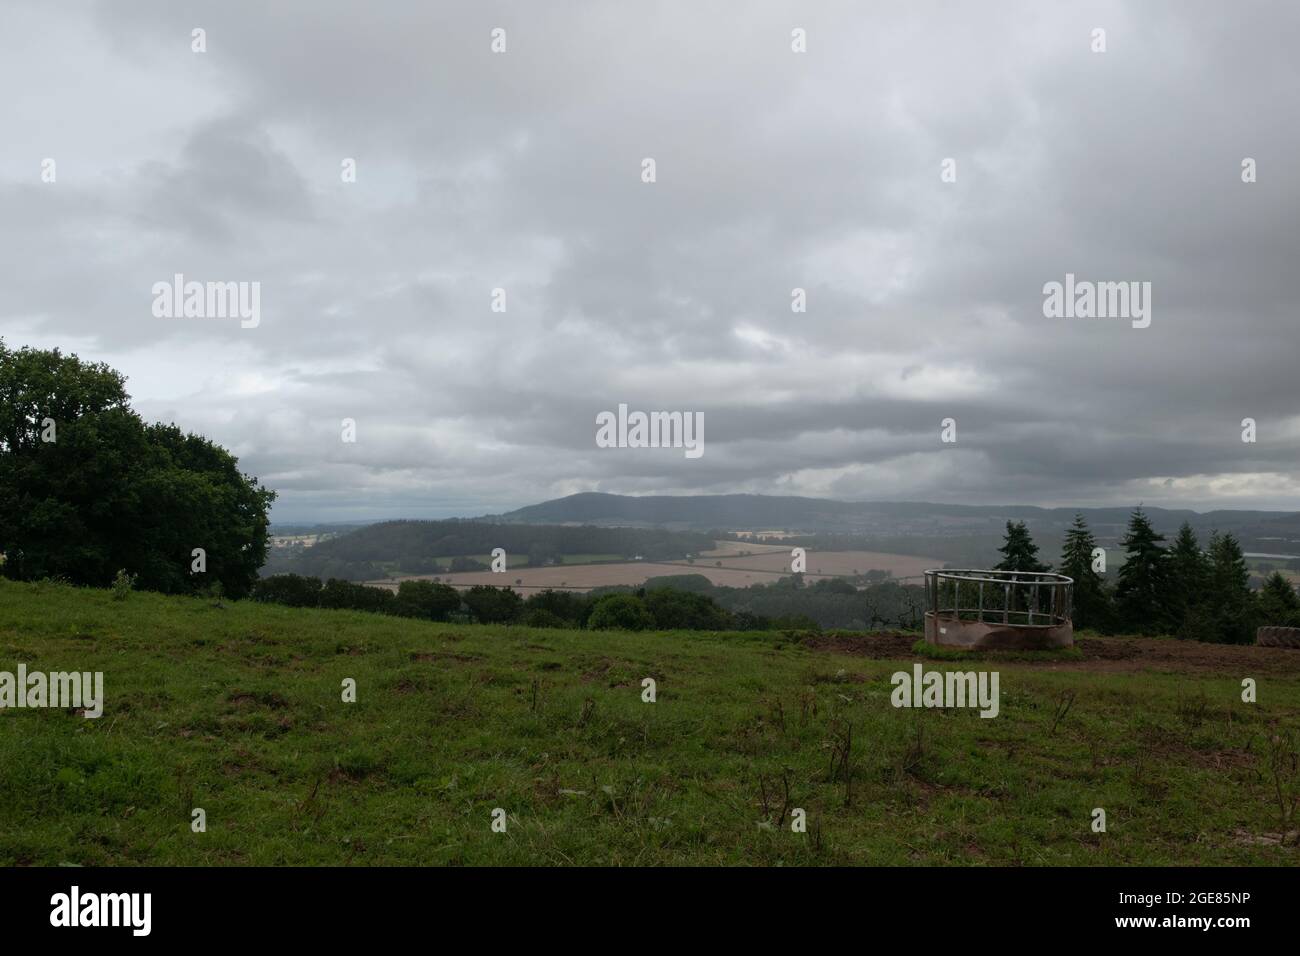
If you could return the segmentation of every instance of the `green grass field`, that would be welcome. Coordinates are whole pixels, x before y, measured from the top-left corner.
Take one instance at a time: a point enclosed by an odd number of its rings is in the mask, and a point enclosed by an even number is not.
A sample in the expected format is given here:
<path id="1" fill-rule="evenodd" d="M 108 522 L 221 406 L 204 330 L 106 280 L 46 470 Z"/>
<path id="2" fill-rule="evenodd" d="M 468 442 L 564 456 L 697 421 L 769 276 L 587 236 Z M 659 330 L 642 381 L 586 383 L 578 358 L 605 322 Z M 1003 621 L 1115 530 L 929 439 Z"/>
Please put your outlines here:
<path id="1" fill-rule="evenodd" d="M 98 721 L 64 710 L 0 710 L 0 864 L 642 864 L 1206 864 L 1295 864 L 1299 855 L 1278 805 L 1296 794 L 1295 731 L 1300 713 L 1300 674 L 1261 663 L 1258 673 L 1089 668 L 1089 660 L 924 661 L 928 669 L 996 668 L 1001 674 L 1001 714 L 984 720 L 972 710 L 893 709 L 889 675 L 923 658 L 910 651 L 891 661 L 810 648 L 795 635 L 586 632 L 435 624 L 367 615 L 135 594 L 116 602 L 109 592 L 0 581 L 0 669 L 104 671 L 106 703 Z M 1257 678 L 1259 703 L 1241 702 L 1241 678 Z M 807 833 L 791 833 L 789 808 L 807 810 Z M 206 810 L 207 832 L 191 832 L 193 808 Z M 356 679 L 357 703 L 340 699 L 343 679 Z M 642 702 L 644 677 L 657 681 L 657 703 Z M 1107 833 L 1091 832 L 1095 807 L 1106 810 Z M 506 810 L 507 832 L 492 832 L 493 808 Z"/>

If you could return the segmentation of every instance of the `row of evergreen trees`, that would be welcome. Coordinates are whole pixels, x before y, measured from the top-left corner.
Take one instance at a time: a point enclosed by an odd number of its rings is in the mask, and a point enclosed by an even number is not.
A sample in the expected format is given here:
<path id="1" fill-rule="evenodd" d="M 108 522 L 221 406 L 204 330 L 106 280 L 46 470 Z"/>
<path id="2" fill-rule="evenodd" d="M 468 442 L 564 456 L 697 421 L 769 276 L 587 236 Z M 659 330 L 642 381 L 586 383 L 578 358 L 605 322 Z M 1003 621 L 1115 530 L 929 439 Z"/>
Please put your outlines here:
<path id="1" fill-rule="evenodd" d="M 1140 507 L 1131 515 L 1125 536 L 1120 543 L 1126 558 L 1112 581 L 1099 570 L 1093 555 L 1098 543 L 1081 514 L 1065 536 L 1059 572 L 1074 579 L 1074 626 L 1108 633 L 1171 634 L 1188 639 L 1233 643 L 1253 643 L 1255 629 L 1262 625 L 1300 626 L 1300 597 L 1280 572 L 1271 573 L 1258 593 L 1251 590 L 1249 569 L 1238 540 L 1230 533 L 1213 533 L 1203 550 L 1191 525 L 1185 522 L 1169 547 Z M 1008 522 L 999 571 L 1046 571 L 1052 568 L 1038 560 L 1038 550 L 1024 522 Z"/>

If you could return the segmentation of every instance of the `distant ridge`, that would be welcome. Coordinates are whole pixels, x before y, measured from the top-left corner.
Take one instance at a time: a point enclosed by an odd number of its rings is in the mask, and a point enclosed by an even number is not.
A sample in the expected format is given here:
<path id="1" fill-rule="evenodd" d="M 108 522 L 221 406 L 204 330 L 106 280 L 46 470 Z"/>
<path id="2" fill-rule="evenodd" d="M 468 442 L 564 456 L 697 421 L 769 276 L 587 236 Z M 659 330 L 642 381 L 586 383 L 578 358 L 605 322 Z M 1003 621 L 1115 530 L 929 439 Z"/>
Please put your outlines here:
<path id="1" fill-rule="evenodd" d="M 1027 505 L 966 505 L 919 502 L 852 502 L 804 497 L 745 494 L 683 496 L 632 496 L 587 491 L 483 518 L 504 523 L 624 525 L 686 530 L 730 529 L 755 531 L 787 529 L 814 532 L 935 535 L 976 534 L 999 530 L 1006 520 L 1021 520 L 1043 532 L 1064 530 L 1080 512 L 1099 535 L 1122 533 L 1133 507 L 1081 508 L 1044 508 Z M 1200 533 L 1208 534 L 1211 530 L 1231 531 L 1244 538 L 1277 539 L 1280 551 L 1300 542 L 1300 512 L 1240 510 L 1197 511 L 1143 506 L 1159 531 L 1173 533 L 1184 520 Z"/>

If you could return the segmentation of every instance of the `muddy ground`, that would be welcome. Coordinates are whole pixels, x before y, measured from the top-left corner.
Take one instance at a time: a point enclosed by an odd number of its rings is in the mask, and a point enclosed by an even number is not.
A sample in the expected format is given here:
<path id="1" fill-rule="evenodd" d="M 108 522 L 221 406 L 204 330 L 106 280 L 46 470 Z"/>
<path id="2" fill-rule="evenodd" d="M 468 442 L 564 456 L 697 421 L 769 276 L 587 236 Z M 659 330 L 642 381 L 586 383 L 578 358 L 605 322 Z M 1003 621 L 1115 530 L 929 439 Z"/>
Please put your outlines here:
<path id="1" fill-rule="evenodd" d="M 1235 673 L 1248 669 L 1253 672 L 1300 676 L 1300 649 L 1214 644 L 1163 638 L 1118 637 L 1079 637 L 1074 645 L 1082 652 L 1082 658 L 1049 658 L 1037 659 L 1018 653 L 974 652 L 971 657 L 978 660 L 1004 660 L 1013 665 L 1046 669 L 1118 672 L 1141 671 Z M 877 659 L 912 659 L 918 656 L 911 650 L 919 635 L 887 632 L 869 634 L 831 632 L 804 636 L 802 645 L 816 650 Z"/>

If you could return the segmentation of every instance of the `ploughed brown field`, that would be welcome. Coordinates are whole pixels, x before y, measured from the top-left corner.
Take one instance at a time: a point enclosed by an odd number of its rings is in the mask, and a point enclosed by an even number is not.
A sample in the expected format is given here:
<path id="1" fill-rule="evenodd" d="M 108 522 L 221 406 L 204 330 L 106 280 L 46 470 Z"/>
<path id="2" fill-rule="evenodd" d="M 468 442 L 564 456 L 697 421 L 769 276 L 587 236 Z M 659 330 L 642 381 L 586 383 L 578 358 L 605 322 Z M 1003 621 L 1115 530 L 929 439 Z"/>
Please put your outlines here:
<path id="1" fill-rule="evenodd" d="M 601 586 L 640 585 L 655 577 L 686 574 L 701 574 L 719 586 L 740 587 L 771 583 L 791 573 L 791 550 L 777 546 L 718 541 L 714 550 L 703 553 L 691 564 L 686 561 L 658 562 L 642 561 L 511 569 L 503 573 L 484 571 L 436 575 L 407 575 L 368 584 L 395 588 L 400 580 L 431 580 L 435 578 L 459 587 L 478 585 L 510 586 L 524 593 L 548 588 L 584 591 Z M 895 579 L 911 579 L 917 584 L 924 569 L 943 566 L 938 559 L 869 551 L 808 551 L 806 578 L 810 580 L 864 573 L 870 570 L 889 570 Z M 749 556 L 741 556 L 740 551 L 750 551 Z"/>

